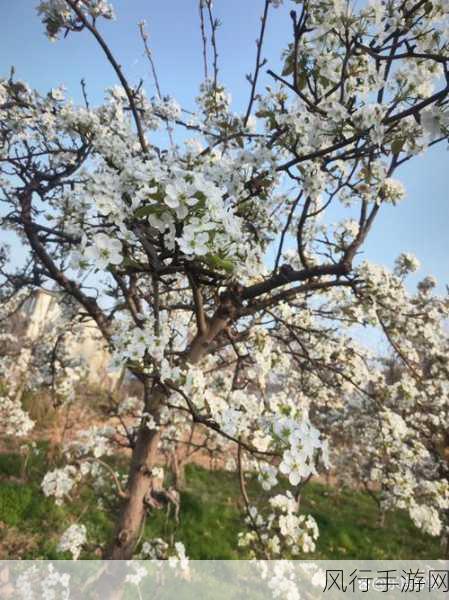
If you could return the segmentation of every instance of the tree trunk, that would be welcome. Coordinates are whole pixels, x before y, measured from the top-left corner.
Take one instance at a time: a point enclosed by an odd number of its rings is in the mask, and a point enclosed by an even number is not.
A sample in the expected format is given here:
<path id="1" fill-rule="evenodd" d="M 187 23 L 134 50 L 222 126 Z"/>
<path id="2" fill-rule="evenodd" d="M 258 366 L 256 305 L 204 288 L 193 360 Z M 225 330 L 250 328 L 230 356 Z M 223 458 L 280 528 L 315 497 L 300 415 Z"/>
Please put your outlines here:
<path id="1" fill-rule="evenodd" d="M 184 491 L 186 483 L 185 470 L 185 459 L 179 457 L 176 448 L 172 451 L 172 465 L 174 480 L 174 488 L 178 491 Z"/>
<path id="2" fill-rule="evenodd" d="M 144 425 L 140 430 L 133 454 L 127 491 L 129 496 L 126 500 L 121 512 L 117 525 L 113 543 L 106 555 L 106 558 L 116 560 L 126 560 L 131 558 L 142 527 L 146 509 L 145 498 L 151 487 L 151 473 L 154 466 L 160 434 L 158 430 L 150 430 Z"/>
<path id="3" fill-rule="evenodd" d="M 442 558 L 445 560 L 449 560 L 449 510 L 444 510 L 442 517 L 443 529 L 443 533 L 441 539 L 442 554 L 443 554 Z"/>
<path id="4" fill-rule="evenodd" d="M 132 455 L 127 488 L 128 496 L 122 508 L 117 524 L 113 542 L 107 552 L 105 558 L 116 560 L 129 560 L 132 556 L 143 525 L 146 509 L 146 496 L 151 491 L 152 471 L 155 464 L 160 436 L 160 429 L 149 429 L 145 421 L 141 426 Z M 161 390 L 145 391 L 146 400 L 145 404 L 146 410 L 158 424 L 159 420 L 159 413 L 164 394 Z"/>

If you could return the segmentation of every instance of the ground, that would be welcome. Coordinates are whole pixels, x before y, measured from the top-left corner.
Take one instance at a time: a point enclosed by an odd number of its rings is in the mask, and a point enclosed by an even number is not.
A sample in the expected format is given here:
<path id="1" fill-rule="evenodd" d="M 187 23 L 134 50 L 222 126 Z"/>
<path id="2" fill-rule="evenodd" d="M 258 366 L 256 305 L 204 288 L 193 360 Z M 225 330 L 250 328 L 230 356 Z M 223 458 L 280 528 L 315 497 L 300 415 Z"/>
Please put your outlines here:
<path id="1" fill-rule="evenodd" d="M 30 454 L 25 469 L 22 456 L 16 452 L 1 452 L 0 457 L 0 559 L 48 559 L 69 558 L 69 554 L 62 554 L 57 551 L 58 538 L 69 524 L 80 521 L 86 525 L 90 544 L 81 558 L 99 558 L 113 530 L 113 513 L 117 508 L 116 499 L 112 494 L 102 510 L 98 505 L 97 494 L 91 486 L 85 485 L 72 502 L 60 507 L 41 493 L 40 483 L 48 465 L 48 450 L 40 443 L 37 453 Z M 379 528 L 376 504 L 367 494 L 349 489 L 339 489 L 312 482 L 305 487 L 300 508 L 306 513 L 312 514 L 318 522 L 320 534 L 316 553 L 306 557 L 321 559 L 436 559 L 441 557 L 439 541 L 420 532 L 403 512 L 388 513 L 384 528 Z M 236 545 L 237 534 L 242 529 L 241 502 L 236 475 L 222 471 L 209 471 L 194 464 L 187 467 L 187 486 L 182 495 L 179 525 L 175 528 L 173 518 L 168 519 L 165 510 L 149 515 L 142 536 L 143 540 L 158 537 L 168 539 L 172 536 L 185 544 L 188 555 L 193 559 L 234 559 L 247 557 Z M 256 482 L 249 481 L 248 488 L 252 501 L 264 503 L 264 494 Z"/>

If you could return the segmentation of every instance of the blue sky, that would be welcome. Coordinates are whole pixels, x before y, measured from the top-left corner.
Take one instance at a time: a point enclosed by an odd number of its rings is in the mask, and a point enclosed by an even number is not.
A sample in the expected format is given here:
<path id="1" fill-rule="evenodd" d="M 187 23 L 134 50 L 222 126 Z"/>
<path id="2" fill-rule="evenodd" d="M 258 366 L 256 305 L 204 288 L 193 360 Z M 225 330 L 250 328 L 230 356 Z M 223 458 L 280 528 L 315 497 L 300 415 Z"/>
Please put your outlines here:
<path id="1" fill-rule="evenodd" d="M 103 22 L 101 28 L 116 56 L 133 84 L 143 78 L 148 82 L 146 88 L 149 95 L 153 94 L 148 70 L 137 28 L 138 21 L 145 19 L 150 32 L 150 42 L 156 62 L 163 93 L 170 93 L 186 108 L 194 108 L 194 100 L 202 74 L 201 44 L 197 0 L 115 0 L 114 4 L 118 18 L 116 22 Z M 413 251 L 423 264 L 418 277 L 433 273 L 439 281 L 441 291 L 449 281 L 449 190 L 449 155 L 445 147 L 441 146 L 406 164 L 398 174 L 408 190 L 407 198 L 397 207 L 384 207 L 365 246 L 365 256 L 373 261 L 390 266 L 401 251 Z M 48 41 L 35 11 L 37 2 L 33 0 L 0 0 L 0 76 L 8 76 L 11 65 L 16 67 L 16 77 L 45 92 L 61 83 L 67 87 L 67 95 L 80 102 L 81 96 L 80 79 L 85 78 L 90 99 L 93 104 L 101 102 L 104 88 L 116 83 L 114 73 L 87 32 L 73 35 L 54 43 Z M 220 78 L 231 91 L 235 110 L 243 110 L 248 96 L 249 87 L 244 75 L 253 69 L 255 58 L 255 45 L 263 0 L 215 0 L 216 12 L 223 24 L 218 33 Z M 290 21 L 287 10 L 272 10 L 264 54 L 269 60 L 269 67 L 276 69 L 281 51 L 290 35 Z M 263 83 L 270 80 L 265 76 Z"/>

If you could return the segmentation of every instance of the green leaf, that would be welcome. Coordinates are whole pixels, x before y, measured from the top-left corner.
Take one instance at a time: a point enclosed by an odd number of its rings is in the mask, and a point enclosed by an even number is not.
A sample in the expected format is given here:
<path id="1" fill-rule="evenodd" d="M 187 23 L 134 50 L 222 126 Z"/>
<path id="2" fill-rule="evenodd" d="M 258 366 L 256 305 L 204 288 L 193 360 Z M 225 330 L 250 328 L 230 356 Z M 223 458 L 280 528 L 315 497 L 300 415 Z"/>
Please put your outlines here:
<path id="1" fill-rule="evenodd" d="M 157 207 L 153 206 L 146 205 L 137 209 L 133 215 L 137 218 L 144 218 L 148 216 L 157 212 Z"/>
<path id="2" fill-rule="evenodd" d="M 299 90 L 301 90 L 306 86 L 307 82 L 307 77 L 305 73 L 301 72 L 298 76 L 297 83 L 298 81 L 298 86 Z"/>
<path id="3" fill-rule="evenodd" d="M 142 269 L 143 267 L 144 266 L 140 263 L 128 257 L 124 257 L 123 261 L 122 262 L 122 266 L 135 268 L 139 269 Z"/>
<path id="4" fill-rule="evenodd" d="M 222 270 L 228 273 L 233 273 L 234 269 L 234 265 L 231 260 L 222 258 L 216 255 L 210 255 L 205 258 L 208 265 L 212 268 L 218 270 Z"/>
<path id="5" fill-rule="evenodd" d="M 405 140 L 401 138 L 397 138 L 392 142 L 391 146 L 392 152 L 395 154 L 399 154 L 404 146 Z"/>
<path id="6" fill-rule="evenodd" d="M 282 76 L 286 77 L 292 74 L 294 70 L 294 63 L 292 55 L 290 55 L 285 62 L 282 72 Z"/>

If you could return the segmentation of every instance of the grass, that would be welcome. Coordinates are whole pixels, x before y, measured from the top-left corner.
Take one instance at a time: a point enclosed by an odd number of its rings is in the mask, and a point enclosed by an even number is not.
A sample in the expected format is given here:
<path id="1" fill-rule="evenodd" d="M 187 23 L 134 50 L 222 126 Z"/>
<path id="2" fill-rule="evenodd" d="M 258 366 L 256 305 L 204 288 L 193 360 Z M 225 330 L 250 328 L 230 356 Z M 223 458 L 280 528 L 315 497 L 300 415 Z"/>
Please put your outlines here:
<path id="1" fill-rule="evenodd" d="M 80 558 L 98 558 L 111 536 L 113 529 L 113 515 L 117 509 L 116 500 L 106 501 L 104 510 L 98 505 L 97 494 L 90 486 L 84 486 L 73 502 L 58 507 L 41 493 L 40 481 L 48 468 L 45 445 L 40 444 L 37 452 L 29 457 L 26 468 L 27 478 L 23 482 L 23 457 L 13 452 L 0 453 L 0 559 L 56 559 L 70 557 L 57 551 L 57 545 L 60 535 L 70 524 L 79 520 L 86 525 L 90 544 Z M 340 490 L 317 483 L 310 483 L 305 488 L 301 503 L 302 511 L 312 515 L 318 522 L 320 534 L 316 553 L 306 558 L 326 559 L 436 559 L 441 557 L 439 541 L 420 532 L 404 512 L 392 512 L 387 515 L 384 529 L 377 526 L 378 515 L 375 503 L 367 494 L 348 489 Z M 210 472 L 191 464 L 187 469 L 187 486 L 181 498 L 180 522 L 175 531 L 173 519 L 168 519 L 165 511 L 149 514 L 142 539 L 158 537 L 178 539 L 185 544 L 188 555 L 193 559 L 231 559 L 244 558 L 236 543 L 238 533 L 242 528 L 241 504 L 236 477 L 228 472 Z M 264 503 L 264 495 L 256 482 L 249 482 L 248 489 L 251 497 L 255 502 Z"/>

